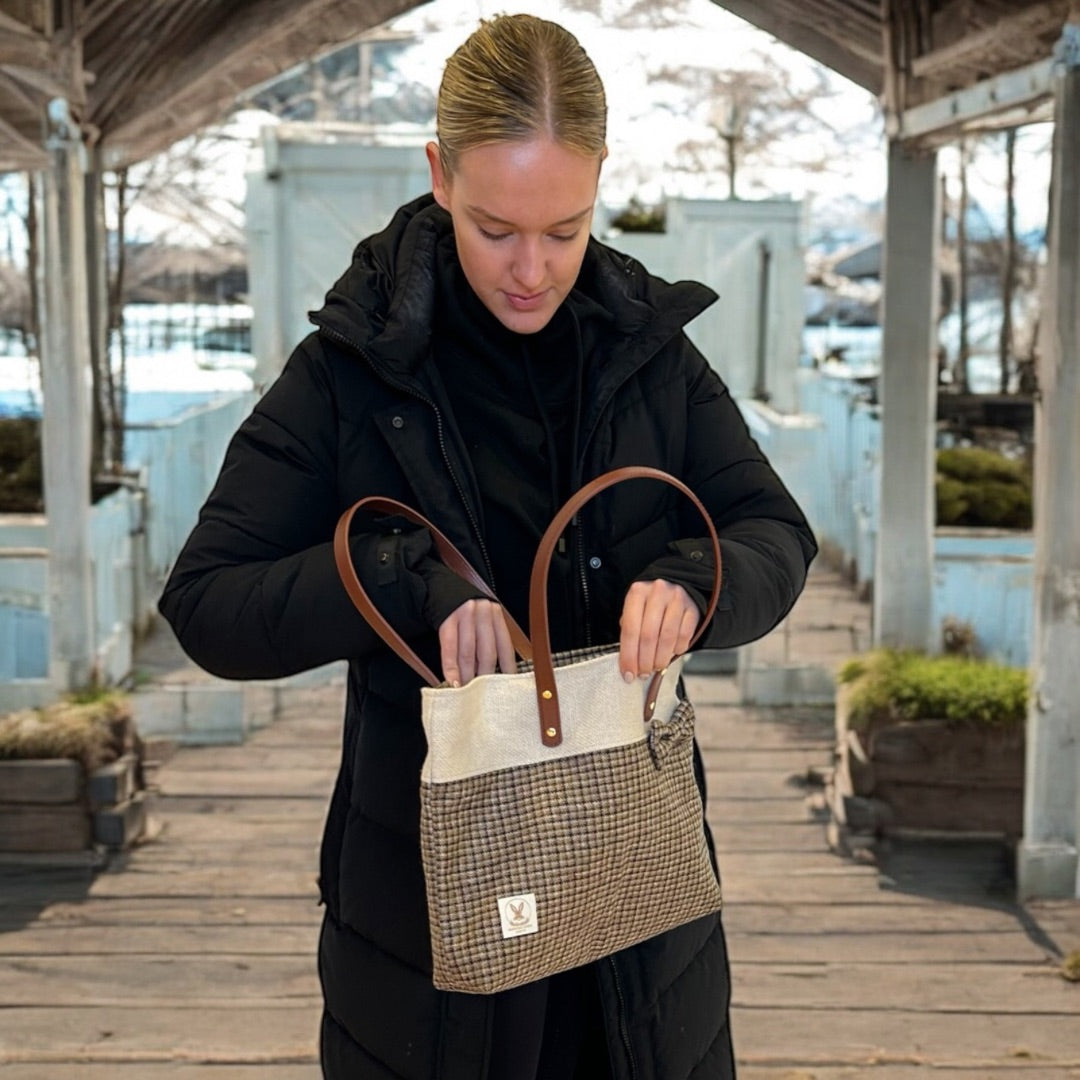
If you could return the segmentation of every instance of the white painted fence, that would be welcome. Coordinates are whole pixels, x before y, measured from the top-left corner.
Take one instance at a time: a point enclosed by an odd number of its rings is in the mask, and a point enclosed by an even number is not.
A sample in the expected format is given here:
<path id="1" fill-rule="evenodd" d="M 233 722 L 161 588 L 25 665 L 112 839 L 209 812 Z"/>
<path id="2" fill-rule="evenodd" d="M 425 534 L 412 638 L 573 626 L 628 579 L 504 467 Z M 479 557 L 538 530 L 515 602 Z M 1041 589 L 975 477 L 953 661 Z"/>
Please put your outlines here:
<path id="1" fill-rule="evenodd" d="M 97 502 L 91 513 L 95 656 L 102 677 L 115 683 L 131 673 L 134 643 L 152 613 L 164 579 L 216 477 L 230 437 L 251 408 L 255 396 L 250 391 L 219 396 L 176 417 L 131 427 L 127 435 L 128 463 L 140 472 L 138 482 Z M 49 675 L 49 631 L 46 518 L 39 514 L 0 515 L 0 711 L 42 704 L 56 697 Z"/>

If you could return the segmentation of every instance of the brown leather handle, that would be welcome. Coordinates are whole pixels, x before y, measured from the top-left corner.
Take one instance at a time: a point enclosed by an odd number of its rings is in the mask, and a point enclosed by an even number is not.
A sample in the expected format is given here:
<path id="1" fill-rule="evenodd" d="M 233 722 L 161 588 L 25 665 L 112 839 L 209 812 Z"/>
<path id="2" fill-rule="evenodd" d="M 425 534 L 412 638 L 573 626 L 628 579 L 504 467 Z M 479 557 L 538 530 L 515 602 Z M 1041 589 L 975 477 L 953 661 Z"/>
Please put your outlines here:
<path id="1" fill-rule="evenodd" d="M 529 621 L 542 740 L 549 747 L 557 746 L 562 742 L 561 724 L 550 637 L 547 590 L 550 562 L 559 538 L 578 510 L 600 492 L 624 480 L 642 478 L 661 480 L 678 489 L 690 499 L 703 517 L 711 539 L 715 563 L 712 594 L 707 608 L 690 643 L 694 643 L 706 629 L 715 611 L 719 596 L 721 580 L 721 555 L 718 536 L 710 516 L 699 499 L 683 482 L 663 471 L 645 466 L 628 466 L 605 473 L 584 486 L 566 502 L 549 525 L 540 541 L 531 572 L 529 599 Z M 664 671 L 653 675 L 646 696 L 644 720 L 649 721 L 655 705 Z"/>
<path id="2" fill-rule="evenodd" d="M 356 512 L 364 507 L 402 517 L 428 529 L 441 559 L 450 568 L 493 602 L 500 603 L 492 590 L 449 539 L 423 515 L 396 500 L 379 496 L 371 496 L 358 501 L 342 514 L 336 526 L 333 544 L 336 567 L 347 593 L 359 611 L 387 645 L 431 686 L 439 686 L 443 682 L 422 661 L 373 604 L 363 587 L 353 565 L 349 543 L 349 530 Z M 503 612 L 516 652 L 524 659 L 531 660 L 533 653 L 528 637 L 504 608 Z"/>

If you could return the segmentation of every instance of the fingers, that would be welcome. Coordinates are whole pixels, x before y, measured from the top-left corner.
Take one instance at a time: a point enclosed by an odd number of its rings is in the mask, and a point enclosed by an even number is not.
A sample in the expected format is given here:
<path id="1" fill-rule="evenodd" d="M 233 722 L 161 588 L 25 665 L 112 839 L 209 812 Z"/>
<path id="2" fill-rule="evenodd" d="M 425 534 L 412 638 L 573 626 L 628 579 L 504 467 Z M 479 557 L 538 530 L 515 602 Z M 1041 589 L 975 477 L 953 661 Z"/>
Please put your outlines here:
<path id="1" fill-rule="evenodd" d="M 497 605 L 490 605 L 494 610 L 494 623 L 498 670 L 504 673 L 515 673 L 517 670 L 516 655 L 512 640 L 504 616 L 503 609 Z"/>
<path id="2" fill-rule="evenodd" d="M 497 669 L 506 672 L 517 671 L 514 650 L 501 606 L 487 600 L 470 600 L 458 607 L 439 627 L 440 655 L 444 680 L 452 686 L 463 686 L 476 675 L 494 673 Z"/>
<path id="3" fill-rule="evenodd" d="M 630 679 L 662 669 L 674 658 L 687 650 L 700 617 L 699 610 L 684 588 L 666 581 L 659 580 L 650 582 L 635 582 L 628 591 L 620 624 L 620 668 L 625 678 Z"/>

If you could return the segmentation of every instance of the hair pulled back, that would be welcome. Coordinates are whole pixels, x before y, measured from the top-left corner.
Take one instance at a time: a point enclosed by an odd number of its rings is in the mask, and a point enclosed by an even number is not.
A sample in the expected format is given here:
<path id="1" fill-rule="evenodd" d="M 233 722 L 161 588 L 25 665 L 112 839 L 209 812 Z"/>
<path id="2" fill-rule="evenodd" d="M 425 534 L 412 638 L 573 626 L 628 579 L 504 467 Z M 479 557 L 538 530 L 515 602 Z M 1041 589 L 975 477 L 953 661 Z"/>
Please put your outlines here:
<path id="1" fill-rule="evenodd" d="M 452 173 L 460 154 L 475 147 L 499 142 L 522 141 L 545 135 L 566 148 L 588 155 L 600 155 L 605 145 L 607 108 L 603 85 L 593 63 L 575 37 L 558 24 L 525 13 L 485 19 L 447 61 L 437 100 L 437 133 L 443 168 Z"/>

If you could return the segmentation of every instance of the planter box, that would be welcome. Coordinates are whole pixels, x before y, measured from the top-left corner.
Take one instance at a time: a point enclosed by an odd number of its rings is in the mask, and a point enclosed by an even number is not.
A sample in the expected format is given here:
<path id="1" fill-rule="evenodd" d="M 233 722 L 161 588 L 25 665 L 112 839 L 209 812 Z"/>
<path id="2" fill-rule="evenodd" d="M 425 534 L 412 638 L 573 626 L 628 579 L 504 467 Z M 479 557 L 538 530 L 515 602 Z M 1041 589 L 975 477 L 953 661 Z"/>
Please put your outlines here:
<path id="1" fill-rule="evenodd" d="M 146 826 L 145 794 L 139 789 L 137 758 L 131 753 L 87 775 L 79 763 L 67 759 L 0 761 L 0 854 L 67 854 L 90 850 L 95 843 L 117 849 L 128 846 L 141 836 Z"/>
<path id="2" fill-rule="evenodd" d="M 829 795 L 834 825 L 830 835 L 834 847 L 847 853 L 866 845 L 868 838 L 908 833 L 930 833 L 998 836 L 1012 841 L 1022 836 L 1025 759 L 1025 735 L 1023 727 L 1009 730 L 960 726 L 936 719 L 868 726 L 864 731 L 849 727 L 846 687 L 839 687 L 836 708 L 837 764 Z"/>

